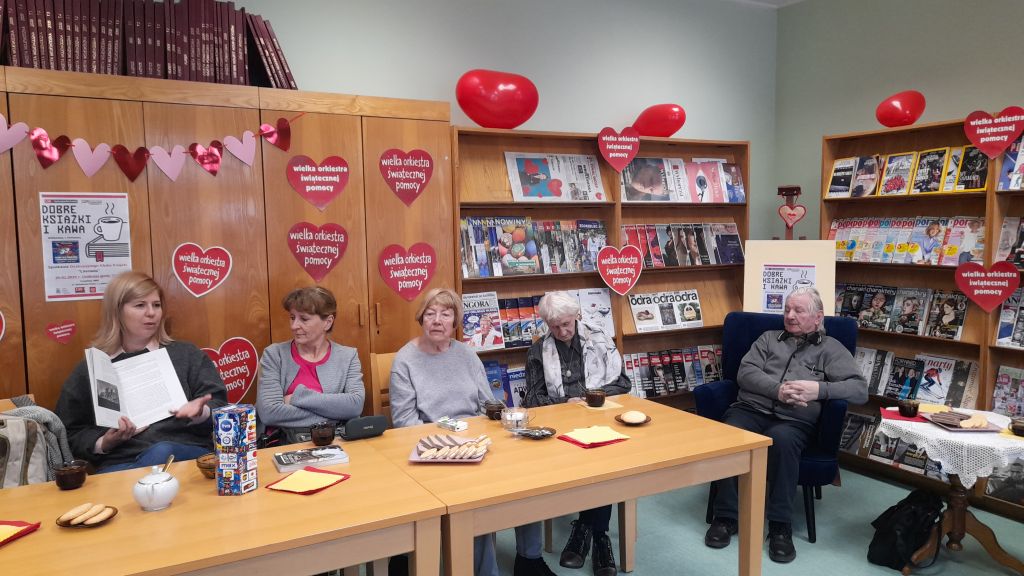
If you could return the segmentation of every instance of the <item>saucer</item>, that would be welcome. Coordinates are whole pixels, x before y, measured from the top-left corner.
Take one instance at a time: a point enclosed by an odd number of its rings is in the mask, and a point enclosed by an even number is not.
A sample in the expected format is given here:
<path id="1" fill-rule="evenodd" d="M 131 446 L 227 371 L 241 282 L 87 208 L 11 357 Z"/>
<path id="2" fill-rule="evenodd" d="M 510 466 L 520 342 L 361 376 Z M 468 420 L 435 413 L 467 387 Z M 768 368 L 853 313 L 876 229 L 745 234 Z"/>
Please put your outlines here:
<path id="1" fill-rule="evenodd" d="M 76 525 L 72 525 L 70 521 L 62 522 L 58 520 L 55 522 L 58 526 L 66 528 L 96 528 L 104 525 L 117 516 L 118 510 L 112 506 L 107 506 L 106 508 L 113 508 L 113 514 L 108 518 L 95 524 L 89 525 L 85 525 L 84 523 Z"/>
<path id="2" fill-rule="evenodd" d="M 620 415 L 616 415 L 615 420 L 620 423 L 627 426 L 640 426 L 649 423 L 652 419 L 648 414 L 647 418 L 643 421 L 638 423 L 630 423 L 625 421 L 621 419 Z"/>
<path id="3" fill-rule="evenodd" d="M 536 440 L 546 439 L 555 436 L 557 433 L 555 429 L 548 427 L 529 427 L 515 431 L 516 435 Z"/>

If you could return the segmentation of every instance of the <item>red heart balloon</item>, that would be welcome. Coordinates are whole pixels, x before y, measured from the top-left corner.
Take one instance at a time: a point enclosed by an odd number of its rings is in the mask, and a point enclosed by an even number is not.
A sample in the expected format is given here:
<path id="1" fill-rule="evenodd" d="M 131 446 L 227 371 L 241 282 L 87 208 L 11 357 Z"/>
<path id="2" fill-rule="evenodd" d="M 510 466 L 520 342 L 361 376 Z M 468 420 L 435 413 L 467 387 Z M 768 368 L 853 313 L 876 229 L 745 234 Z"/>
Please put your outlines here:
<path id="1" fill-rule="evenodd" d="M 111 149 L 112 155 L 124 174 L 128 177 L 130 181 L 134 182 L 144 169 L 150 157 L 150 151 L 145 147 L 138 147 L 133 154 L 124 145 L 118 144 Z"/>
<path id="2" fill-rule="evenodd" d="M 875 113 L 877 120 L 883 125 L 889 127 L 895 127 L 911 125 L 918 120 L 925 110 L 926 102 L 923 94 L 915 90 L 907 90 L 890 96 L 877 105 Z"/>
<path id="3" fill-rule="evenodd" d="M 481 69 L 474 69 L 463 74 L 459 79 L 456 86 L 456 99 L 461 109 L 475 122 L 483 127 L 512 129 L 527 121 L 537 109 L 539 98 L 536 86 L 525 76 L 507 72 Z"/>
<path id="4" fill-rule="evenodd" d="M 201 167 L 215 177 L 219 170 L 223 153 L 223 146 L 221 142 L 217 140 L 213 140 L 208 148 L 196 143 L 192 143 L 189 148 L 189 153 L 193 158 Z"/>
<path id="5" fill-rule="evenodd" d="M 290 123 L 287 119 L 282 117 L 276 121 L 276 127 L 270 125 L 265 123 L 260 125 L 260 135 L 264 137 L 269 143 L 284 151 L 288 151 L 290 147 Z"/>
<path id="6" fill-rule="evenodd" d="M 60 136 L 55 140 L 51 141 L 46 131 L 42 128 L 34 128 L 28 133 L 39 162 L 44 169 L 49 167 L 58 161 L 71 145 L 71 140 L 65 135 Z"/>
<path id="7" fill-rule="evenodd" d="M 686 119 L 685 111 L 681 106 L 674 104 L 658 104 L 649 107 L 642 111 L 633 124 L 633 128 L 642 136 L 661 137 L 669 137 L 676 133 L 683 125 Z"/>

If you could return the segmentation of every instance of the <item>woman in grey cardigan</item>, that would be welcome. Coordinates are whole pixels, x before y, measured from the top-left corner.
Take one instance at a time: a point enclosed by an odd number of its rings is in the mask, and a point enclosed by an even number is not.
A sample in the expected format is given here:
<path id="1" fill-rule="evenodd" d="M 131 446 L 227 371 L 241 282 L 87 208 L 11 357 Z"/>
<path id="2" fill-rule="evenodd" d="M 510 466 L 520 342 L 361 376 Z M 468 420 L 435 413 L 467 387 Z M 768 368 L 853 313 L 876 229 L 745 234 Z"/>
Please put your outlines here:
<path id="1" fill-rule="evenodd" d="M 336 300 L 330 291 L 320 286 L 295 289 L 283 299 L 282 306 L 288 312 L 293 340 L 269 345 L 263 352 L 258 387 L 257 411 L 262 427 L 283 429 L 286 442 L 296 441 L 295 432 L 308 432 L 312 425 L 326 421 L 337 424 L 359 416 L 362 411 L 365 394 L 360 363 L 356 349 L 340 345 L 329 340 L 337 309 Z"/>

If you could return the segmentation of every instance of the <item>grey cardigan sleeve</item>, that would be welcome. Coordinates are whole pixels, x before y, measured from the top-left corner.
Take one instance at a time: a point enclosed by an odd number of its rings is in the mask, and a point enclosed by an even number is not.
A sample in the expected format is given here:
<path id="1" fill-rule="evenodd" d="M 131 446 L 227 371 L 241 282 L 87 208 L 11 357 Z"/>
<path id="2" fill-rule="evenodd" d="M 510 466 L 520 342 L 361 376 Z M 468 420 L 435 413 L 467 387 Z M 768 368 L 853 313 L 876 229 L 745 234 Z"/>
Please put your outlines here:
<path id="1" fill-rule="evenodd" d="M 396 356 L 390 376 L 389 389 L 389 397 L 393 427 L 398 428 L 419 425 L 425 422 L 420 419 L 416 401 L 416 391 L 410 378 L 409 367 Z"/>
<path id="2" fill-rule="evenodd" d="M 768 361 L 770 332 L 766 332 L 759 337 L 744 356 L 737 372 L 737 383 L 740 389 L 760 395 L 772 400 L 777 399 L 781 383 L 777 377 L 773 377 L 765 373 Z"/>
<path id="3" fill-rule="evenodd" d="M 298 387 L 292 397 L 291 405 L 314 413 L 325 419 L 340 422 L 347 421 L 360 415 L 363 409 L 365 393 L 360 362 L 355 349 L 334 345 L 331 359 L 317 370 L 324 393 L 318 393 L 304 386 Z"/>
<path id="4" fill-rule="evenodd" d="M 281 349 L 291 350 L 287 347 L 274 344 L 265 349 L 260 362 L 260 371 L 257 395 L 257 410 L 261 423 L 266 426 L 293 427 L 308 425 L 310 420 L 315 420 L 321 417 L 310 411 L 293 405 L 285 404 L 283 400 L 285 388 L 284 377 L 284 361 Z"/>
<path id="5" fill-rule="evenodd" d="M 868 386 L 866 380 L 858 368 L 854 359 L 847 349 L 837 342 L 828 341 L 823 364 L 826 380 L 819 382 L 819 400 L 831 399 L 844 400 L 854 404 L 865 404 L 868 399 Z"/>

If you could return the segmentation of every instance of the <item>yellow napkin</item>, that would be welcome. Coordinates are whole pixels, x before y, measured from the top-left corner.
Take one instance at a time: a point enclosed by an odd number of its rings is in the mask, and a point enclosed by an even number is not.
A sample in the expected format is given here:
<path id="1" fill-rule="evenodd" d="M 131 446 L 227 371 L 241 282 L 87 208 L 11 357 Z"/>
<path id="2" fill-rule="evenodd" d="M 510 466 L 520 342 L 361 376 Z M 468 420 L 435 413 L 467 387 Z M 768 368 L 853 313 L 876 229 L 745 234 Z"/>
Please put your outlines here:
<path id="1" fill-rule="evenodd" d="M 288 491 L 302 493 L 322 489 L 337 482 L 342 478 L 337 475 L 320 473 L 302 469 L 292 473 L 292 474 L 282 480 L 275 483 L 270 488 L 276 490 Z"/>
<path id="2" fill-rule="evenodd" d="M 622 405 L 615 402 L 609 399 L 606 399 L 604 404 L 600 407 L 590 407 L 585 401 L 577 402 L 577 405 L 587 409 L 594 410 L 606 410 L 613 409 L 622 408 Z"/>
<path id="3" fill-rule="evenodd" d="M 24 526 L 18 526 L 6 525 L 0 524 L 0 542 L 2 542 L 13 536 L 25 528 Z"/>
<path id="4" fill-rule="evenodd" d="M 564 435 L 582 444 L 591 444 L 621 439 L 628 439 L 630 436 L 625 435 L 607 426 L 599 426 L 595 425 L 587 428 L 577 428 Z"/>
<path id="5" fill-rule="evenodd" d="M 939 404 L 921 403 L 919 406 L 919 413 L 937 413 L 949 411 L 951 410 L 948 406 Z"/>

